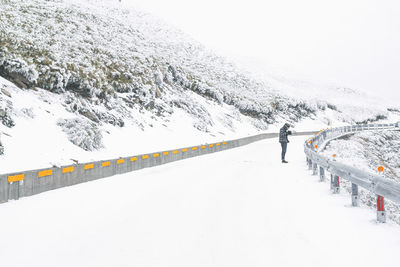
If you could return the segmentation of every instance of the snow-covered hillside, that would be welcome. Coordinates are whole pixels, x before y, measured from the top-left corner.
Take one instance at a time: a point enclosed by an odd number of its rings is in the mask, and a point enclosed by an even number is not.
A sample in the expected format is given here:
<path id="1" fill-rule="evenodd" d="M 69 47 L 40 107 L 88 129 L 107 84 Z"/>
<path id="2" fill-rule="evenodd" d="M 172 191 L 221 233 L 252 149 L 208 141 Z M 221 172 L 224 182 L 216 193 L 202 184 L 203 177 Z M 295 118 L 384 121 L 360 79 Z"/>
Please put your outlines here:
<path id="1" fill-rule="evenodd" d="M 0 110 L 1 130 L 11 136 L 1 136 L 6 155 L 0 157 L 2 173 L 21 168 L 36 168 L 71 163 L 71 159 L 82 161 L 121 156 L 179 146 L 202 143 L 252 134 L 261 131 L 276 131 L 282 122 L 290 121 L 298 129 L 320 129 L 330 125 L 399 119 L 399 107 L 388 107 L 385 103 L 347 88 L 320 85 L 269 76 L 259 77 L 242 69 L 226 59 L 216 55 L 191 38 L 150 15 L 138 12 L 118 1 L 110 0 L 29 0 L 25 1 L 9 0 L 0 0 L 0 77 Z"/>
<path id="2" fill-rule="evenodd" d="M 93 105 L 109 105 L 114 102 L 113 97 L 124 103 L 114 103 L 125 108 L 147 109 L 160 116 L 168 116 L 176 106 L 199 119 L 195 126 L 205 132 L 214 123 L 202 102 L 196 100 L 192 93 L 220 105 L 224 103 L 233 106 L 243 114 L 257 120 L 253 123 L 258 127 L 265 129 L 268 123 L 275 122 L 279 117 L 288 116 L 295 121 L 317 110 L 317 107 L 299 100 L 280 95 L 264 84 L 239 71 L 229 62 L 222 58 L 216 56 L 180 32 L 163 24 L 150 16 L 124 7 L 115 5 L 116 1 L 54 1 L 33 0 L 29 1 L 2 1 L 0 19 L 2 24 L 1 35 L 0 74 L 22 87 L 39 87 L 58 93 L 69 91 L 91 100 L 83 107 L 78 103 L 71 103 L 71 110 L 86 114 L 88 108 L 93 114 L 89 116 L 107 122 L 119 123 L 104 113 L 95 111 Z M 129 112 L 121 112 L 120 119 L 127 117 Z"/>

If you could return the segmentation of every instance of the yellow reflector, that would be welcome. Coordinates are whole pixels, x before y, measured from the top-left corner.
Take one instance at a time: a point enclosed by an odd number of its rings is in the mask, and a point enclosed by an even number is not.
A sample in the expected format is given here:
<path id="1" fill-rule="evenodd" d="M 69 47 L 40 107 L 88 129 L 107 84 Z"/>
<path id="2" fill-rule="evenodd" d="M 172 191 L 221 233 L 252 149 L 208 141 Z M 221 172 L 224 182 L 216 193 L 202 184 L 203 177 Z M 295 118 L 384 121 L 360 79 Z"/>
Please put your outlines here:
<path id="1" fill-rule="evenodd" d="M 218 143 L 217 142 L 216 146 L 220 146 L 222 144 Z"/>
<path id="2" fill-rule="evenodd" d="M 148 155 L 144 155 L 143 154 L 142 159 L 148 159 L 150 157 Z"/>
<path id="3" fill-rule="evenodd" d="M 110 161 L 106 161 L 108 162 L 103 162 L 102 165 L 102 167 L 105 167 L 110 166 Z"/>
<path id="4" fill-rule="evenodd" d="M 125 160 L 123 159 L 118 159 L 117 162 L 117 164 L 121 164 L 125 162 Z"/>
<path id="5" fill-rule="evenodd" d="M 209 147 L 213 147 L 215 145 L 211 144 L 210 143 Z"/>
<path id="6" fill-rule="evenodd" d="M 228 143 L 224 142 L 221 144 L 225 145 Z"/>
<path id="7" fill-rule="evenodd" d="M 207 147 L 203 145 L 202 147 L 201 145 L 201 149 L 205 149 Z"/>
<path id="8" fill-rule="evenodd" d="M 198 148 L 197 147 L 193 147 L 192 150 L 197 150 Z"/>
<path id="9" fill-rule="evenodd" d="M 185 152 L 189 150 L 185 148 L 186 149 L 182 149 L 182 152 Z"/>
<path id="10" fill-rule="evenodd" d="M 40 171 L 39 170 L 38 175 L 39 178 L 52 175 L 53 174 L 52 170 L 42 170 L 44 171 Z"/>
<path id="11" fill-rule="evenodd" d="M 137 157 L 131 157 L 130 160 L 132 162 L 137 160 Z"/>
<path id="12" fill-rule="evenodd" d="M 84 165 L 84 170 L 93 169 L 94 168 L 94 164 L 88 164 Z"/>
<path id="13" fill-rule="evenodd" d="M 173 151 L 173 154 L 178 154 L 178 152 L 180 151 L 177 150 Z"/>
<path id="14" fill-rule="evenodd" d="M 154 158 L 159 157 L 159 153 L 156 153 L 154 154 L 153 155 Z"/>
<path id="15" fill-rule="evenodd" d="M 9 183 L 19 181 L 24 180 L 24 174 L 20 174 L 18 175 L 8 176 L 8 181 Z"/>
<path id="16" fill-rule="evenodd" d="M 69 173 L 74 171 L 74 167 L 72 166 L 68 167 L 66 167 L 62 169 L 62 173 Z"/>
<path id="17" fill-rule="evenodd" d="M 169 152 L 163 152 L 163 155 L 169 155 Z"/>

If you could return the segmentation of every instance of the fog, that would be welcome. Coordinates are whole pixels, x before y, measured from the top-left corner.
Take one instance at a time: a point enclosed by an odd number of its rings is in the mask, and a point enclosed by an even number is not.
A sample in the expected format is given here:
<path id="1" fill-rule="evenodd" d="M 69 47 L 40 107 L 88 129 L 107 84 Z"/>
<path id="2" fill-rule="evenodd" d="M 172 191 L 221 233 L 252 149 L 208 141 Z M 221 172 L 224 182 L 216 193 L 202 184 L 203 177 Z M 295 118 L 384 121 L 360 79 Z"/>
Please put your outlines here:
<path id="1" fill-rule="evenodd" d="M 240 63 L 259 71 L 267 73 L 282 74 L 299 79 L 324 82 L 347 86 L 377 95 L 386 96 L 400 103 L 400 18 L 400 2 L 393 0 L 378 1 L 372 0 L 337 0 L 333 1 L 315 0 L 290 0 L 260 1 L 248 0 L 244 1 L 210 0 L 195 1 L 185 0 L 170 0 L 166 1 L 150 0 L 122 0 L 140 10 L 151 13 L 177 27 L 219 54 L 231 58 Z"/>

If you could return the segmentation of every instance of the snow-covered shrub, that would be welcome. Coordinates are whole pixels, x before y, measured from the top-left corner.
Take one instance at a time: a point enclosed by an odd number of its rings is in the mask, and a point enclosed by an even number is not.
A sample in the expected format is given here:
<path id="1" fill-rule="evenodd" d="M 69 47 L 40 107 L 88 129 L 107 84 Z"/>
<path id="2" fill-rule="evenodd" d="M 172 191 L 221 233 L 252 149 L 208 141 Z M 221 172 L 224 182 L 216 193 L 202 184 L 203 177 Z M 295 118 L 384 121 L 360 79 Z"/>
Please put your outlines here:
<path id="1" fill-rule="evenodd" d="M 36 82 L 39 76 L 39 75 L 34 66 L 27 64 L 23 59 L 17 58 L 15 59 L 5 59 L 0 61 L 0 75 L 14 82 L 21 87 L 32 87 Z"/>
<path id="2" fill-rule="evenodd" d="M 61 127 L 63 131 L 67 134 L 69 141 L 87 151 L 91 151 L 99 149 L 103 147 L 102 140 L 102 134 L 95 123 L 90 122 L 90 121 L 78 118 L 72 119 L 60 119 L 57 124 Z"/>
<path id="3" fill-rule="evenodd" d="M 0 122 L 4 125 L 11 128 L 11 127 L 15 126 L 15 123 L 12 117 L 13 111 L 13 105 L 12 101 L 9 100 L 4 97 L 4 93 L 0 93 Z M 0 86 L 1 88 L 1 83 Z"/>
<path id="4" fill-rule="evenodd" d="M 173 103 L 174 106 L 184 110 L 185 111 L 191 115 L 193 119 L 193 126 L 197 129 L 204 132 L 208 132 L 209 131 L 209 127 L 214 125 L 211 114 L 208 112 L 206 108 L 199 103 L 191 103 L 182 99 L 176 99 Z"/>

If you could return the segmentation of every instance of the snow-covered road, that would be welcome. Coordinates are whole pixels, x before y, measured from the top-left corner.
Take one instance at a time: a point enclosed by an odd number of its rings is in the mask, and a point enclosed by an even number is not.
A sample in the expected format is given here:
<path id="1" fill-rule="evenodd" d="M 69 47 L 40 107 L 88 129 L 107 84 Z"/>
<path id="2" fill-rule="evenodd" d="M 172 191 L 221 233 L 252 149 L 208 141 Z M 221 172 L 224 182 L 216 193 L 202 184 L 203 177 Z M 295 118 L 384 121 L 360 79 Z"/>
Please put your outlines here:
<path id="1" fill-rule="evenodd" d="M 307 170 L 302 147 L 304 137 L 292 137 L 288 150 L 289 165 L 280 164 L 280 146 L 276 139 L 258 142 L 244 147 L 126 174 L 49 192 L 0 205 L 0 264 L 7 267 L 20 266 L 40 267 L 67 266 L 171 266 L 175 267 L 214 266 L 364 266 L 399 266 L 398 253 L 400 249 L 400 227 L 391 223 L 377 225 L 375 212 L 367 207 L 351 208 L 351 198 L 345 191 L 339 195 L 331 195 L 328 183 L 322 183 Z"/>

